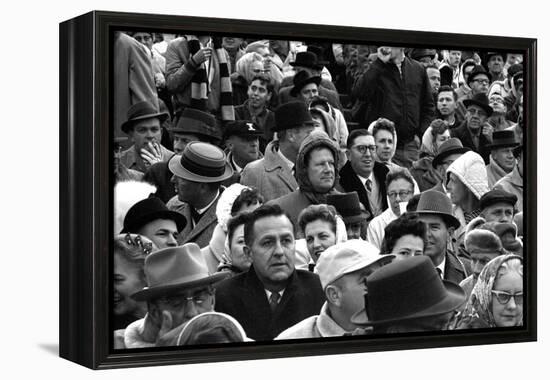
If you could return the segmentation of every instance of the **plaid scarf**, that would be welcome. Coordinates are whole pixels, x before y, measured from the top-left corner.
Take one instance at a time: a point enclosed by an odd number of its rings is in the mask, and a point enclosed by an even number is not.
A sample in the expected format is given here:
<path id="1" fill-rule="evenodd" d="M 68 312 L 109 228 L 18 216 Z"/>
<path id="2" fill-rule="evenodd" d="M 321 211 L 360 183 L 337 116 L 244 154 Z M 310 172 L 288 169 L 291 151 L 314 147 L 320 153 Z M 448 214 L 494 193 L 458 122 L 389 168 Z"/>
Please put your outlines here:
<path id="1" fill-rule="evenodd" d="M 219 64 L 220 90 L 220 114 L 222 120 L 235 120 L 232 93 L 232 89 L 229 68 L 224 48 L 222 46 L 222 37 L 213 38 L 214 53 Z M 202 63 L 197 70 L 192 79 L 191 88 L 191 102 L 190 106 L 197 109 L 207 111 L 207 102 L 210 91 L 206 67 L 205 63 Z M 188 44 L 191 57 L 200 50 L 200 42 L 197 40 L 190 40 Z M 212 57 L 209 64 L 211 64 L 214 57 Z"/>

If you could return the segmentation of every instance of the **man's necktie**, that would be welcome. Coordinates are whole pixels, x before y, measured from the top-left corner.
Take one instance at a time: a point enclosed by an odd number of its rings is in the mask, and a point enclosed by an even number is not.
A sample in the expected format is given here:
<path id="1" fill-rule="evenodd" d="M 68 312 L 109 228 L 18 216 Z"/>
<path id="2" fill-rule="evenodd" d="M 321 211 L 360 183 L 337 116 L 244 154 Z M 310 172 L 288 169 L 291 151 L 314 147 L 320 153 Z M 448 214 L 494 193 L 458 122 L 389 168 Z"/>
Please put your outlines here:
<path id="1" fill-rule="evenodd" d="M 270 296 L 269 301 L 270 307 L 272 312 L 274 312 L 278 304 L 280 298 L 280 294 L 277 292 L 273 292 Z"/>
<path id="2" fill-rule="evenodd" d="M 366 189 L 369 194 L 372 192 L 372 183 L 371 179 L 367 179 L 365 185 Z"/>
<path id="3" fill-rule="evenodd" d="M 443 279 L 443 274 L 441 269 L 440 268 L 436 268 L 437 271 L 440 278 Z"/>
<path id="4" fill-rule="evenodd" d="M 191 215 L 196 226 L 200 220 L 202 216 L 195 208 L 191 207 Z"/>

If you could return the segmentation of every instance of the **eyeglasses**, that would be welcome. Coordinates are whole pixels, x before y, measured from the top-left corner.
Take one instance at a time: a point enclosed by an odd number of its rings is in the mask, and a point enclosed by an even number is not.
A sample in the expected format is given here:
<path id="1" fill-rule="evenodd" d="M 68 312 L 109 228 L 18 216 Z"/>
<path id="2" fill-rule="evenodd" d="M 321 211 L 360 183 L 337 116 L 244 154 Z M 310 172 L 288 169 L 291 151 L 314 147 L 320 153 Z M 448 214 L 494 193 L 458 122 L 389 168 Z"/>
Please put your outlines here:
<path id="1" fill-rule="evenodd" d="M 125 240 L 127 244 L 133 246 L 141 248 L 144 254 L 147 255 L 151 253 L 153 248 L 153 246 L 152 242 L 150 242 L 144 243 L 142 240 L 140 235 L 133 235 L 135 236 L 133 239 L 131 234 L 127 233 L 125 237 Z"/>
<path id="2" fill-rule="evenodd" d="M 481 109 L 474 108 L 472 107 L 473 108 L 468 108 L 467 111 L 469 114 L 474 115 L 483 116 L 487 116 L 487 112 L 485 110 Z"/>
<path id="3" fill-rule="evenodd" d="M 208 300 L 212 295 L 211 291 L 204 291 L 197 293 L 192 296 L 188 297 L 182 295 L 178 295 L 163 297 L 158 300 L 161 302 L 167 304 L 174 308 L 181 308 L 187 304 L 190 300 L 195 306 L 200 306 Z"/>
<path id="4" fill-rule="evenodd" d="M 476 82 L 480 84 L 487 85 L 489 84 L 489 80 L 485 79 L 475 79 L 471 81 Z"/>
<path id="5" fill-rule="evenodd" d="M 368 151 L 372 154 L 375 153 L 376 149 L 376 145 L 356 145 L 358 146 L 353 146 L 352 149 L 354 149 L 358 152 L 363 155 Z"/>
<path id="6" fill-rule="evenodd" d="M 411 194 L 412 194 L 412 191 L 408 190 L 407 191 L 391 192 L 387 193 L 387 194 L 389 198 L 394 199 L 399 195 L 399 198 L 402 199 Z"/>
<path id="7" fill-rule="evenodd" d="M 511 298 L 513 297 L 516 304 L 517 305 L 522 305 L 523 303 L 523 292 L 520 292 L 513 294 L 504 291 L 500 291 L 492 290 L 491 293 L 495 295 L 497 300 L 500 304 L 504 305 L 508 304 Z"/>

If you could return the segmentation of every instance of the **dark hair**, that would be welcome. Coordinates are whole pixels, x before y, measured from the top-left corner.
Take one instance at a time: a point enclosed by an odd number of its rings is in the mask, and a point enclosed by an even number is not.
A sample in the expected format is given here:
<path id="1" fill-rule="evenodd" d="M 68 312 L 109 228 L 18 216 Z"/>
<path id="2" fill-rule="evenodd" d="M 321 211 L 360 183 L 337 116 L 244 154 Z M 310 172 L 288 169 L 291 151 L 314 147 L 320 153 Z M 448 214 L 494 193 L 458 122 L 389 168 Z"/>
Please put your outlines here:
<path id="1" fill-rule="evenodd" d="M 254 226 L 257 221 L 264 218 L 268 217 L 272 217 L 284 216 L 288 219 L 294 230 L 294 225 L 291 218 L 288 215 L 279 205 L 275 204 L 264 204 L 250 213 L 249 218 L 245 223 L 244 232 L 245 242 L 248 247 L 252 247 L 254 240 Z"/>
<path id="2" fill-rule="evenodd" d="M 258 188 L 252 187 L 250 188 L 246 188 L 242 190 L 233 203 L 231 210 L 231 216 L 235 216 L 240 209 L 244 206 L 249 206 L 255 203 L 263 204 L 265 198 L 259 193 Z"/>
<path id="3" fill-rule="evenodd" d="M 443 133 L 447 130 L 449 130 L 449 125 L 444 120 L 440 119 L 435 119 L 430 123 L 430 127 L 432 127 L 431 133 L 434 138 L 438 135 L 444 134 Z"/>
<path id="4" fill-rule="evenodd" d="M 406 208 L 407 212 L 415 212 L 417 209 L 418 204 L 421 196 L 421 194 L 414 194 L 408 202 Z"/>
<path id="5" fill-rule="evenodd" d="M 311 205 L 302 210 L 298 217 L 298 225 L 302 233 L 305 235 L 305 229 L 308 224 L 317 220 L 321 220 L 330 223 L 332 231 L 336 234 L 336 218 L 337 212 L 335 208 L 331 205 L 321 204 L 316 205 Z"/>
<path id="6" fill-rule="evenodd" d="M 387 175 L 386 176 L 386 189 L 388 188 L 390 183 L 400 178 L 405 180 L 410 183 L 414 191 L 414 181 L 408 169 L 404 168 L 397 168 L 397 169 L 389 171 Z"/>
<path id="7" fill-rule="evenodd" d="M 262 85 L 266 86 L 268 93 L 273 93 L 274 89 L 274 86 L 269 76 L 268 76 L 264 74 L 258 74 L 260 75 L 255 75 L 250 82 L 251 85 L 253 81 L 258 80 Z"/>
<path id="8" fill-rule="evenodd" d="M 455 90 L 450 86 L 448 85 L 444 85 L 440 87 L 438 91 L 438 95 L 443 92 L 452 92 L 454 101 L 456 102 L 458 98 L 458 97 Z"/>
<path id="9" fill-rule="evenodd" d="M 389 132 L 394 136 L 395 134 L 395 123 L 385 118 L 379 118 L 375 123 L 373 127 L 372 134 L 374 138 L 380 129 L 381 130 L 385 130 Z"/>
<path id="10" fill-rule="evenodd" d="M 251 212 L 243 212 L 229 219 L 227 223 L 227 233 L 229 245 L 231 248 L 231 242 L 236 229 L 240 226 L 246 224 L 250 217 Z"/>
<path id="11" fill-rule="evenodd" d="M 390 254 L 395 246 L 395 245 L 400 238 L 407 235 L 411 235 L 419 237 L 426 243 L 427 226 L 419 219 L 418 214 L 407 212 L 387 225 L 384 230 L 385 233 L 384 238 L 381 244 L 380 254 Z"/>
<path id="12" fill-rule="evenodd" d="M 353 145 L 354 141 L 357 137 L 364 136 L 370 136 L 371 134 L 365 129 L 357 129 L 352 131 L 351 131 L 348 137 L 346 144 L 347 148 L 350 149 Z"/>

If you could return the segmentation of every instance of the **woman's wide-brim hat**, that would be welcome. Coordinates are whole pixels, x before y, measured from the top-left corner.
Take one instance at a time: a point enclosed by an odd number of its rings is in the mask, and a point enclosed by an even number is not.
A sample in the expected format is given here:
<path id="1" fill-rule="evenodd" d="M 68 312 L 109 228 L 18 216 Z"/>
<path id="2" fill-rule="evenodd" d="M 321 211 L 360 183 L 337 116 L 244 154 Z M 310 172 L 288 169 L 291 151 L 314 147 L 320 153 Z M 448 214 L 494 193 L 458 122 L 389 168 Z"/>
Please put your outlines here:
<path id="1" fill-rule="evenodd" d="M 428 190 L 423 192 L 422 192 L 415 212 L 419 215 L 436 215 L 440 216 L 445 220 L 447 227 L 460 228 L 460 221 L 453 215 L 452 208 L 452 203 L 448 196 L 440 191 L 432 190 Z"/>
<path id="2" fill-rule="evenodd" d="M 314 82 L 318 87 L 321 82 L 321 77 L 312 75 L 307 71 L 303 70 L 294 75 L 293 82 L 294 85 L 290 92 L 292 96 L 296 97 L 303 87 Z"/>
<path id="3" fill-rule="evenodd" d="M 180 232 L 185 228 L 187 221 L 183 215 L 178 212 L 169 210 L 165 204 L 159 197 L 152 196 L 134 204 L 127 212 L 124 220 L 122 233 L 137 233 L 142 227 L 151 222 L 160 219 L 173 220 L 176 224 L 178 232 Z"/>
<path id="4" fill-rule="evenodd" d="M 145 260 L 144 266 L 144 270 L 147 282 L 147 286 L 130 296 L 137 301 L 146 301 L 176 294 L 180 291 L 191 288 L 196 288 L 210 285 L 227 278 L 228 272 L 209 273 L 208 267 L 199 247 L 196 243 L 187 243 L 182 246 L 165 248 L 154 252 L 148 255 Z"/>
<path id="5" fill-rule="evenodd" d="M 220 148 L 208 143 L 194 141 L 187 144 L 182 155 L 176 155 L 170 159 L 168 166 L 170 171 L 175 175 L 190 181 L 210 183 L 217 182 L 221 182 L 231 177 L 234 173 L 233 169 L 226 159 L 226 155 Z"/>
<path id="6" fill-rule="evenodd" d="M 426 256 L 416 256 L 399 261 L 395 261 L 377 270 L 367 278 L 367 286 L 368 292 L 365 296 L 365 308 L 352 316 L 351 320 L 353 324 L 368 326 L 384 325 L 417 319 L 437 316 L 451 312 L 463 305 L 466 300 L 466 294 L 460 286 L 452 282 L 441 279 L 430 258 Z"/>
<path id="7" fill-rule="evenodd" d="M 157 108 L 153 104 L 148 101 L 141 101 L 136 103 L 129 108 L 127 112 L 127 120 L 121 126 L 122 131 L 126 133 L 130 132 L 136 122 L 148 119 L 157 118 L 159 119 L 161 124 L 169 117 L 168 113 L 164 112 L 159 112 Z"/>

